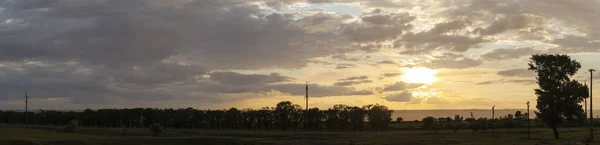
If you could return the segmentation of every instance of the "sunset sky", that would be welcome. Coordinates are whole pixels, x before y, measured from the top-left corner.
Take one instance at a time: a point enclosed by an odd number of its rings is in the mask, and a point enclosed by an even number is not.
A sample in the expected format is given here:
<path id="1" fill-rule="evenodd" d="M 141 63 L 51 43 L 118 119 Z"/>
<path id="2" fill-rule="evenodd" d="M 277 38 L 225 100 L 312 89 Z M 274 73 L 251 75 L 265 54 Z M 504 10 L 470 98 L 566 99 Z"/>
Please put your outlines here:
<path id="1" fill-rule="evenodd" d="M 356 105 L 360 106 L 378 103 L 398 110 L 427 109 L 490 109 L 494 104 L 499 108 L 525 108 L 525 102 L 530 100 L 535 107 L 535 74 L 527 70 L 528 57 L 537 53 L 564 53 L 582 63 L 582 68 L 574 79 L 590 82 L 587 69 L 600 67 L 600 0 L 352 0 L 0 0 L 0 109 L 23 109 L 25 92 L 29 93 L 32 109 L 130 108 L 134 107 L 220 109 L 233 107 L 242 108 L 257 108 L 274 105 L 278 102 L 288 100 L 301 105 L 304 100 L 304 86 L 308 82 L 310 89 L 310 105 L 326 109 L 336 104 Z M 600 95 L 600 89 L 594 89 L 594 94 Z M 600 99 L 595 99 L 595 104 L 600 104 Z"/>

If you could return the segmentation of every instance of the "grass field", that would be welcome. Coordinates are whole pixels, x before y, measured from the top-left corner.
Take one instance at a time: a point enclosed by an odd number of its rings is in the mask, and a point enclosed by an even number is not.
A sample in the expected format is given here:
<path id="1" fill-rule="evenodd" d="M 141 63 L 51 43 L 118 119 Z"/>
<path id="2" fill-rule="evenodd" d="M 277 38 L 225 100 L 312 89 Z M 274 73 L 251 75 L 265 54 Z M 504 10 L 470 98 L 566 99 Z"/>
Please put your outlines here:
<path id="1" fill-rule="evenodd" d="M 505 129 L 496 129 L 494 137 L 491 133 L 491 129 L 484 132 L 473 132 L 469 130 L 460 130 L 456 133 L 449 130 L 443 130 L 436 132 L 425 130 L 414 130 L 379 132 L 307 132 L 299 131 L 295 132 L 233 131 L 195 130 L 167 130 L 158 137 L 152 137 L 146 129 L 127 129 L 125 136 L 121 128 L 80 128 L 74 133 L 64 133 L 60 131 L 62 127 L 44 126 L 0 125 L 0 144 L 15 145 L 232 145 L 257 144 L 280 145 L 329 145 L 370 144 L 381 145 L 404 144 L 410 145 L 433 144 L 500 145 L 565 144 L 586 144 L 581 142 L 589 132 L 586 128 L 560 128 L 561 139 L 553 139 L 550 129 L 537 128 L 532 130 L 531 139 L 527 139 L 526 128 L 514 129 L 509 132 Z M 599 141 L 591 144 L 600 144 Z"/>

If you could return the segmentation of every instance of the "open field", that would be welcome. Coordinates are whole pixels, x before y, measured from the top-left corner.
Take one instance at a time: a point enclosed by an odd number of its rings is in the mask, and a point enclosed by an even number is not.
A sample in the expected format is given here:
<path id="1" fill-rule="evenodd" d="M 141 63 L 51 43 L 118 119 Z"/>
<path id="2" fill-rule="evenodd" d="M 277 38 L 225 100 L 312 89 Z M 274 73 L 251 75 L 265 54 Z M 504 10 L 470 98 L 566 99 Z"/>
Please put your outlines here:
<path id="1" fill-rule="evenodd" d="M 146 129 L 127 129 L 125 135 L 122 128 L 81 128 L 75 133 L 63 133 L 59 131 L 62 127 L 42 126 L 0 125 L 0 144 L 17 145 L 137 145 L 162 145 L 166 144 L 177 145 L 189 145 L 212 144 L 218 145 L 249 144 L 296 145 L 315 144 L 320 145 L 331 144 L 335 145 L 362 144 L 388 145 L 395 144 L 409 144 L 413 145 L 426 144 L 468 144 L 503 145 L 512 144 L 516 145 L 547 144 L 585 144 L 581 142 L 588 133 L 586 128 L 561 128 L 561 139 L 553 139 L 550 129 L 537 128 L 532 131 L 532 139 L 527 139 L 526 128 L 514 129 L 509 132 L 505 129 L 494 130 L 496 135 L 492 137 L 490 129 L 484 132 L 473 132 L 469 130 L 461 130 L 457 133 L 448 130 L 444 130 L 436 132 L 424 130 L 414 130 L 379 132 L 305 132 L 301 131 L 293 132 L 283 132 L 275 131 L 271 132 L 257 131 L 218 131 L 196 130 L 167 130 L 158 137 L 151 137 Z M 593 144 L 600 144 L 599 141 Z"/>

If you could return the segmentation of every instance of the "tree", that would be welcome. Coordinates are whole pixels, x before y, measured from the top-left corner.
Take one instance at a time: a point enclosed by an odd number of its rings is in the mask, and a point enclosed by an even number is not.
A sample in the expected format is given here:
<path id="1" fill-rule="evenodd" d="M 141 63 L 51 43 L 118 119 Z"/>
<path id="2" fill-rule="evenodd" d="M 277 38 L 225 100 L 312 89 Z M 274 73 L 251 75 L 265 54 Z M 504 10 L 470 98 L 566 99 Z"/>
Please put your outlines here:
<path id="1" fill-rule="evenodd" d="M 77 128 L 79 125 L 79 120 L 72 120 L 64 127 L 66 128 L 64 128 L 66 132 L 74 132 Z"/>
<path id="2" fill-rule="evenodd" d="M 399 124 L 402 123 L 403 119 L 402 117 L 397 117 L 396 122 L 397 123 Z"/>
<path id="3" fill-rule="evenodd" d="M 155 137 L 159 137 L 157 136 L 163 131 L 163 127 L 158 123 L 153 123 L 149 128 L 149 132 L 155 136 Z"/>
<path id="4" fill-rule="evenodd" d="M 382 105 L 376 104 L 374 105 L 368 105 L 364 107 L 367 112 L 368 119 L 371 126 L 373 130 L 377 130 L 384 131 L 388 128 L 389 124 L 392 120 L 391 115 L 393 112 L 393 110 L 389 110 L 388 107 Z"/>
<path id="5" fill-rule="evenodd" d="M 515 119 L 520 120 L 525 118 L 521 111 L 516 111 L 514 115 Z"/>
<path id="6" fill-rule="evenodd" d="M 430 116 L 426 117 L 422 119 L 423 125 L 422 127 L 425 128 L 430 128 L 434 130 L 435 131 L 437 131 L 436 126 L 436 122 L 437 122 L 436 118 L 432 117 L 433 116 Z"/>
<path id="7" fill-rule="evenodd" d="M 529 63 L 529 70 L 533 71 L 537 73 L 536 79 L 540 89 L 535 89 L 535 93 L 537 96 L 537 105 L 536 107 L 539 111 L 541 119 L 552 129 L 555 138 L 559 138 L 559 134 L 557 130 L 557 126 L 567 120 L 580 120 L 584 118 L 584 114 L 582 106 L 579 103 L 583 101 L 583 99 L 588 97 L 588 87 L 570 78 L 581 68 L 580 63 L 570 58 L 569 56 L 557 54 L 538 54 L 531 57 Z"/>

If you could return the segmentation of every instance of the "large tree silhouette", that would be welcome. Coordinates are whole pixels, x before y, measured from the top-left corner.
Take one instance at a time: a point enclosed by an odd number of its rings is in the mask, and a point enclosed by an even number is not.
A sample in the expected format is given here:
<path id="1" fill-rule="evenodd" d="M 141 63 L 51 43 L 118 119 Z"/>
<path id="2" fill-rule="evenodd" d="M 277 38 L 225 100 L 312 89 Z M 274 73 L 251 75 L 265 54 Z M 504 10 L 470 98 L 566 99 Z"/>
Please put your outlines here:
<path id="1" fill-rule="evenodd" d="M 538 96 L 537 101 L 537 106 L 541 119 L 552 129 L 555 138 L 559 138 L 559 134 L 557 130 L 557 126 L 567 120 L 580 120 L 584 118 L 584 113 L 582 107 L 579 103 L 583 101 L 583 99 L 588 97 L 588 87 L 570 78 L 581 68 L 580 63 L 574 60 L 571 60 L 569 56 L 557 54 L 539 54 L 531 56 L 529 64 L 529 69 L 537 73 L 537 82 L 539 86 L 539 89 L 535 89 L 535 94 Z"/>

